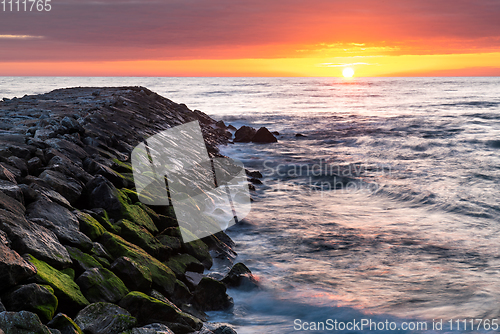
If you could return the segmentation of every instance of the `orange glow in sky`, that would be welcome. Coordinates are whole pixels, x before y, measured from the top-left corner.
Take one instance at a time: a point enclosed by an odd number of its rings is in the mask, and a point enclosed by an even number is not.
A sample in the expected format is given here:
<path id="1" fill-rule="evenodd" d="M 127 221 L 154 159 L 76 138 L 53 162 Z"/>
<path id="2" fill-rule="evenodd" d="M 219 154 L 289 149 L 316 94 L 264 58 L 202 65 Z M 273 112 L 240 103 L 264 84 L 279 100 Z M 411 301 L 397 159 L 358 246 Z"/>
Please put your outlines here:
<path id="1" fill-rule="evenodd" d="M 500 76 L 500 3 L 495 0 L 442 0 L 389 0 L 384 2 L 367 0 L 298 0 L 286 1 L 242 0 L 184 1 L 180 0 L 128 2 L 113 0 L 90 2 L 68 0 L 63 3 L 53 4 L 51 12 L 35 13 L 0 12 L 0 76 L 288 76 L 325 76 L 342 77 L 344 68 L 351 68 L 357 77 L 388 76 Z"/>

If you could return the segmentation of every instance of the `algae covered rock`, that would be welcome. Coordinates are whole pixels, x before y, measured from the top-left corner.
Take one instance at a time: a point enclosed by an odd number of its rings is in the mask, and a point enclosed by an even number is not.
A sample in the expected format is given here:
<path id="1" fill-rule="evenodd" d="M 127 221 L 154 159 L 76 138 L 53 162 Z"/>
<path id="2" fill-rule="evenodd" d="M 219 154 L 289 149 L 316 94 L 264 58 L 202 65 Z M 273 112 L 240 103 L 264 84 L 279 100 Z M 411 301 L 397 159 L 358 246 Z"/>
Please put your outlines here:
<path id="1" fill-rule="evenodd" d="M 152 285 L 152 274 L 150 270 L 145 266 L 127 257 L 120 257 L 113 262 L 110 269 L 121 279 L 130 290 L 135 291 L 146 291 L 150 289 Z"/>
<path id="2" fill-rule="evenodd" d="M 50 285 L 54 290 L 54 292 L 59 301 L 60 309 L 62 309 L 69 314 L 76 312 L 89 304 L 88 300 L 83 295 L 79 287 L 71 278 L 71 277 L 61 272 L 42 261 L 37 259 L 31 255 L 27 255 L 27 260 L 36 267 L 37 271 L 36 277 L 37 283 Z"/>
<path id="3" fill-rule="evenodd" d="M 75 281 L 80 287 L 83 294 L 91 303 L 104 302 L 116 303 L 129 293 L 129 291 L 122 281 L 112 272 L 103 268 L 94 268 L 86 271 Z"/>
<path id="4" fill-rule="evenodd" d="M 75 269 L 77 270 L 78 276 L 87 270 L 95 268 L 103 268 L 103 266 L 92 256 L 84 252 L 79 249 L 74 247 L 66 246 L 66 248 L 74 264 Z"/>
<path id="5" fill-rule="evenodd" d="M 201 329 L 202 323 L 200 320 L 179 310 L 175 307 L 162 301 L 139 292 L 130 292 L 119 304 L 120 306 L 128 310 L 132 315 L 136 317 L 140 325 L 145 325 L 153 323 L 159 323 L 167 325 L 170 328 L 176 333 L 186 333 Z"/>
<path id="6" fill-rule="evenodd" d="M 106 229 L 95 219 L 91 215 L 84 213 L 80 211 L 76 211 L 76 216 L 80 224 L 80 230 L 92 240 L 95 241 L 105 233 Z"/>
<path id="7" fill-rule="evenodd" d="M 165 258 L 169 253 L 170 249 L 159 241 L 144 227 L 126 219 L 121 219 L 116 225 L 117 233 L 126 240 L 135 244 L 143 249 L 151 255 L 157 258 Z"/>
<path id="8" fill-rule="evenodd" d="M 100 302 L 89 305 L 79 312 L 75 319 L 75 323 L 79 326 L 84 333 L 93 334 L 116 334 L 134 328 L 137 323 L 136 319 L 130 315 L 130 313 L 124 309 L 116 305 L 109 303 Z"/>
<path id="9" fill-rule="evenodd" d="M 36 313 L 43 322 L 50 321 L 53 317 L 58 306 L 58 300 L 54 294 L 54 290 L 49 286 L 42 286 L 35 283 L 19 286 L 4 295 L 2 300 L 4 304 L 9 311 L 27 311 Z"/>
<path id="10" fill-rule="evenodd" d="M 77 324 L 70 318 L 66 315 L 62 313 L 58 313 L 47 325 L 51 328 L 53 328 L 58 330 L 63 334 L 83 334 L 83 332 Z"/>
<path id="11" fill-rule="evenodd" d="M 150 271 L 153 284 L 168 294 L 171 295 L 174 291 L 176 280 L 175 274 L 173 272 L 170 268 L 149 254 L 139 247 L 114 234 L 107 232 L 102 236 L 101 241 L 103 245 L 111 254 L 113 256 L 117 258 L 123 256 L 131 259 L 140 265 L 139 269 L 144 271 L 144 276 Z"/>

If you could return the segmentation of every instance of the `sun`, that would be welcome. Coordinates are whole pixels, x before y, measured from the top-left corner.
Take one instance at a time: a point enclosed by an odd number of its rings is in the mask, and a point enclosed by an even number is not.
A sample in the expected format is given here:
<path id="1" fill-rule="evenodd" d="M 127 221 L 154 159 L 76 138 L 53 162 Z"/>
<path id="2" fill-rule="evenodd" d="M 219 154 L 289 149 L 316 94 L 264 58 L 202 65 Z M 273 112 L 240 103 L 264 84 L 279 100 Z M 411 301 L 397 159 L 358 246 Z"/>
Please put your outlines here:
<path id="1" fill-rule="evenodd" d="M 354 72 L 355 73 L 353 69 L 349 67 L 345 67 L 347 68 L 344 68 L 342 73 L 345 78 L 350 78 L 354 76 Z"/>

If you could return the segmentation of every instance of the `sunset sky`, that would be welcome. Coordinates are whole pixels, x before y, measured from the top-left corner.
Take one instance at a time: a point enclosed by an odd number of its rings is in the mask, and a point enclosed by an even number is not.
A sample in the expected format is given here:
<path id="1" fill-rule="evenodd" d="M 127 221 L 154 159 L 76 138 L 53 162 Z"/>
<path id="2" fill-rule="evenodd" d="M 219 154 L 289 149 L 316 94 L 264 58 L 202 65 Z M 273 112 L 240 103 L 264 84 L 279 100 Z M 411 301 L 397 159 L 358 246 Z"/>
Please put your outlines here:
<path id="1" fill-rule="evenodd" d="M 160 1 L 140 0 L 123 1 L 116 0 L 52 0 L 50 12 L 3 12 L 0 4 L 0 76 L 26 75 L 77 76 L 340 76 L 347 65 L 354 69 L 357 76 L 500 76 L 500 1 L 496 0 L 282 0 L 169 0 Z"/>

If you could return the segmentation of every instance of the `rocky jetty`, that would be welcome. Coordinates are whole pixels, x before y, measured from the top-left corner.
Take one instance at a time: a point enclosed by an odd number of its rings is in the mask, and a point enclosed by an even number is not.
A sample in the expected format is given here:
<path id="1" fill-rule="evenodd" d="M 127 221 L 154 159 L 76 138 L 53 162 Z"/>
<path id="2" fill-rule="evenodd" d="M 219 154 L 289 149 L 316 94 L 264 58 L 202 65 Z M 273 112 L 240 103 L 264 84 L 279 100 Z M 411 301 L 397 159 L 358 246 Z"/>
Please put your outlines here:
<path id="1" fill-rule="evenodd" d="M 127 333 L 236 333 L 228 325 L 204 323 L 206 311 L 229 309 L 233 303 L 227 292 L 227 287 L 243 286 L 248 289 L 258 285 L 248 269 L 239 263 L 221 282 L 201 274 L 213 264 L 211 252 L 229 260 L 235 256 L 230 238 L 222 232 L 200 240 L 183 243 L 172 206 L 148 206 L 139 202 L 135 187 L 130 159 L 131 150 L 146 138 L 174 126 L 197 120 L 200 124 L 209 154 L 220 157 L 217 146 L 231 141 L 231 128 L 201 112 L 173 102 L 141 87 L 117 88 L 76 88 L 56 90 L 46 94 L 2 100 L 0 108 L 0 333 L 81 333 L 104 334 Z M 273 141 L 265 131 L 264 138 Z"/>

